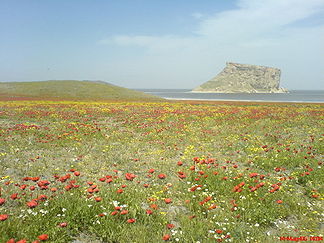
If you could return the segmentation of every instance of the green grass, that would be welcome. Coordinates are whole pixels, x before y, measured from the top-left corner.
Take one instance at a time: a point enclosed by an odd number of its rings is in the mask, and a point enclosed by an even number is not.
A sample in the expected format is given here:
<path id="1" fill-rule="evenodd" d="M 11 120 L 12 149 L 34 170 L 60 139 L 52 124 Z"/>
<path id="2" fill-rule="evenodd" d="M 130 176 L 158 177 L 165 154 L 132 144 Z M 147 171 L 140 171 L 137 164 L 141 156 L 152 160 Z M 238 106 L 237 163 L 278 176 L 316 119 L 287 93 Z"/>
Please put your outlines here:
<path id="1" fill-rule="evenodd" d="M 126 100 L 133 101 L 137 100 L 150 101 L 158 101 L 163 99 L 145 93 L 120 87 L 105 82 L 66 80 L 52 80 L 50 81 L 24 82 L 0 82 L 0 99 L 4 100 L 9 99 L 16 99 L 51 100 L 89 100 L 93 101 L 112 100 Z"/>
<path id="2" fill-rule="evenodd" d="M 260 104 L 174 103 L 35 101 L 1 101 L 0 106 L 0 198 L 7 200 L 0 208 L 0 215 L 9 215 L 8 219 L 0 222 L 0 241 L 27 239 L 31 242 L 40 235 L 47 234 L 50 242 L 71 242 L 76 239 L 89 243 L 124 243 L 135 242 L 140 243 L 163 242 L 162 236 L 170 235 L 170 242 L 237 242 L 280 242 L 279 237 L 319 236 L 323 233 L 324 185 L 323 160 L 324 145 L 323 141 L 324 113 L 323 104 Z M 24 177 L 39 177 L 50 182 L 48 189 L 39 187 L 36 182 L 23 180 Z M 26 203 L 42 194 L 47 196 L 46 201 L 39 200 L 36 208 L 28 208 Z M 128 210 L 127 214 L 112 215 L 117 204 Z M 125 179 L 126 172 L 137 175 L 132 181 Z M 91 184 L 98 186 L 98 192 L 89 192 Z M 238 193 L 234 188 L 242 182 L 246 183 Z M 65 181 L 58 180 L 67 174 L 71 177 Z M 160 173 L 167 175 L 164 179 L 157 178 Z M 128 223 L 127 219 L 136 218 L 135 223 Z M 10 197 L 15 193 L 19 193 L 17 200 Z M 250 190 L 261 183 L 265 183 L 256 190 Z M 165 198 L 172 198 L 172 203 L 166 203 Z M 59 227 L 59 223 L 67 223 L 67 227 Z M 271 192 L 275 185 L 279 186 L 278 190 Z M 146 214 L 147 209 L 152 210 L 151 216 Z M 174 228 L 168 229 L 167 224 L 173 224 Z M 80 175 L 73 174 L 73 170 L 79 171 Z M 182 172 L 186 178 L 178 178 Z M 123 187 L 123 193 L 116 193 Z M 108 184 L 107 178 L 114 180 Z M 96 202 L 95 197 L 103 199 Z"/>

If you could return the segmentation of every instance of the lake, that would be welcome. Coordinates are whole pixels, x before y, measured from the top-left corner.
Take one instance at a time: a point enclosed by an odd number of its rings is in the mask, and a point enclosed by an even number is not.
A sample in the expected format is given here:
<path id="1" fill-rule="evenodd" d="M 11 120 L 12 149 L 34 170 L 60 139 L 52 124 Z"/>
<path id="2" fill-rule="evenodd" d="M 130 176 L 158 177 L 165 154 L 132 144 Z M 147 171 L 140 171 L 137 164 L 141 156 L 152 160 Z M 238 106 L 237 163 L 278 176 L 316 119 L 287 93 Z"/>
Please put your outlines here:
<path id="1" fill-rule="evenodd" d="M 279 102 L 303 102 L 320 103 L 324 103 L 324 90 L 292 90 L 287 93 L 191 93 L 189 89 L 137 89 L 137 90 L 164 98 L 168 99 L 185 100 L 210 100 L 245 101 L 256 101 Z"/>

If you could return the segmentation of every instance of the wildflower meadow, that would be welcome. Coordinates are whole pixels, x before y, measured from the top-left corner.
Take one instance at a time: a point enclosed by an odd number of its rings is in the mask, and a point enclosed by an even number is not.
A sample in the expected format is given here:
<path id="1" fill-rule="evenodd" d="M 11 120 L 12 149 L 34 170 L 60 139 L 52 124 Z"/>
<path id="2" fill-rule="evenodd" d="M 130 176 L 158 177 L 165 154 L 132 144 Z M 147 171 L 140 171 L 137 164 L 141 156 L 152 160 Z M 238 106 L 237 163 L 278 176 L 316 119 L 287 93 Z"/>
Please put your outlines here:
<path id="1" fill-rule="evenodd" d="M 182 242 L 282 242 L 279 237 L 323 237 L 324 225 L 323 219 L 324 177 L 323 169 L 324 133 L 324 104 L 245 103 L 189 102 L 85 102 L 63 101 L 22 101 L 0 101 L 0 242 L 107 242 L 111 243 Z"/>

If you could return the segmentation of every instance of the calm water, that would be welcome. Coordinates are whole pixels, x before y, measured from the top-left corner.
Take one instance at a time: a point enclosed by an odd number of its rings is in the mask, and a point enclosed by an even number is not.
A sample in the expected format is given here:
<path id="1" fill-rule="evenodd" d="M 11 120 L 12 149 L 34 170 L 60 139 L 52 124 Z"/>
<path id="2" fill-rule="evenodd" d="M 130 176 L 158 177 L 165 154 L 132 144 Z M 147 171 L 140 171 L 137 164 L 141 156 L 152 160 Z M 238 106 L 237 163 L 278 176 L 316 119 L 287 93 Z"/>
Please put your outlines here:
<path id="1" fill-rule="evenodd" d="M 285 102 L 305 102 L 324 103 L 324 90 L 317 91 L 303 90 L 293 90 L 289 93 L 277 94 L 258 94 L 238 93 L 234 94 L 216 93 L 191 93 L 189 89 L 137 89 L 140 91 L 151 94 L 168 99 L 196 100 L 231 100 L 254 101 L 262 101 Z"/>

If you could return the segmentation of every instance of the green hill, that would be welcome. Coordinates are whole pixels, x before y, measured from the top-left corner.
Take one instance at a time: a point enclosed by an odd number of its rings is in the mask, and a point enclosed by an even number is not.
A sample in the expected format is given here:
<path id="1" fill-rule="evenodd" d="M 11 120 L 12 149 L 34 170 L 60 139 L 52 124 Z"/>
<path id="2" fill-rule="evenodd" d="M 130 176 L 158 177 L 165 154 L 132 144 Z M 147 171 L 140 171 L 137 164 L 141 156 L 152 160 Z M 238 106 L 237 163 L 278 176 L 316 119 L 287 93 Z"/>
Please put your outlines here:
<path id="1" fill-rule="evenodd" d="M 101 81 L 87 81 L 65 80 L 50 80 L 48 81 L 22 82 L 0 82 L 0 99 L 31 99 L 35 100 L 39 99 L 44 100 L 86 100 L 97 101 L 108 100 L 145 101 L 158 101 L 163 99 L 149 94 L 120 87 Z"/>

